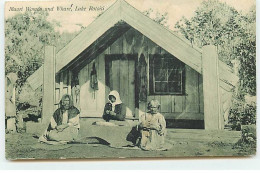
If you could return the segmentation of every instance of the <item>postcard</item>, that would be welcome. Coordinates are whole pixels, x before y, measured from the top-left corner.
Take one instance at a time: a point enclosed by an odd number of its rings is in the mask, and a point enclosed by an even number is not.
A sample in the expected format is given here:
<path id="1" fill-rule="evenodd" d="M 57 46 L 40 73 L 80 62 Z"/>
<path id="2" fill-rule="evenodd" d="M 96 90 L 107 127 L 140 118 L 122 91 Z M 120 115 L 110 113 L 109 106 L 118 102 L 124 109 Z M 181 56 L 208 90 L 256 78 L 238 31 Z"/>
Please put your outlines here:
<path id="1" fill-rule="evenodd" d="M 227 0 L 179 0 L 175 1 L 169 0 L 62 0 L 58 1 L 15 1 L 5 3 L 5 106 L 6 160 L 35 159 L 94 159 L 175 158 L 235 156 L 252 156 L 256 154 L 256 2 L 252 0 L 231 1 Z"/>

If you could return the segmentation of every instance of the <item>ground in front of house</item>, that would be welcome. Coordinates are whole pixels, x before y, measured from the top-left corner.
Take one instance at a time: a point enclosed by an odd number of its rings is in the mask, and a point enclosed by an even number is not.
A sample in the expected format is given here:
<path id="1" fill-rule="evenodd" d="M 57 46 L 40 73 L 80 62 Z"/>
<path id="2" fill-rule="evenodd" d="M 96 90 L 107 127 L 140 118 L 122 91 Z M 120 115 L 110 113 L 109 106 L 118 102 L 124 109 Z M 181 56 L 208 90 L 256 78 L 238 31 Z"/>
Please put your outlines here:
<path id="1" fill-rule="evenodd" d="M 55 145 L 49 145 L 38 143 L 37 134 L 31 132 L 12 134 L 6 134 L 5 144 L 6 146 L 6 158 L 11 160 L 20 159 L 56 159 L 65 158 L 69 159 L 100 158 L 106 159 L 109 158 L 149 158 L 153 157 L 164 158 L 208 156 L 244 156 L 253 155 L 255 151 L 234 147 L 234 145 L 239 139 L 241 135 L 241 132 L 231 131 L 209 131 L 198 129 L 167 129 L 168 131 L 166 138 L 167 143 L 172 147 L 166 151 L 144 151 L 137 149 L 110 147 L 109 145 L 97 144 L 79 144 Z M 80 136 L 94 136 L 102 138 L 115 146 L 120 146 L 125 145 L 125 137 L 131 128 L 131 127 L 118 126 L 114 127 L 105 127 L 94 125 L 92 125 L 93 120 L 81 120 L 81 129 Z"/>

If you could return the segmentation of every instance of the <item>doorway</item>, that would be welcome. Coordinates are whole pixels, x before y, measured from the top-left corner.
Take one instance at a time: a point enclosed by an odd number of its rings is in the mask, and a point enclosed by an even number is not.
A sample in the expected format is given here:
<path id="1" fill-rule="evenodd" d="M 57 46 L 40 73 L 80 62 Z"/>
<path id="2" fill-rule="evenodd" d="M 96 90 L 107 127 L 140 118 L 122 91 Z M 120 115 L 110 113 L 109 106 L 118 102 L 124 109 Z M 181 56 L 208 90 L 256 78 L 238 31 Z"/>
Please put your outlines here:
<path id="1" fill-rule="evenodd" d="M 105 76 L 106 80 L 106 84 L 110 89 L 110 91 L 115 90 L 119 92 L 122 102 L 126 105 L 127 109 L 126 117 L 133 117 L 135 114 L 135 102 L 136 98 L 135 93 L 135 75 L 136 59 L 137 55 L 121 54 L 114 54 L 112 55 L 106 55 L 105 59 L 106 61 L 106 74 Z"/>

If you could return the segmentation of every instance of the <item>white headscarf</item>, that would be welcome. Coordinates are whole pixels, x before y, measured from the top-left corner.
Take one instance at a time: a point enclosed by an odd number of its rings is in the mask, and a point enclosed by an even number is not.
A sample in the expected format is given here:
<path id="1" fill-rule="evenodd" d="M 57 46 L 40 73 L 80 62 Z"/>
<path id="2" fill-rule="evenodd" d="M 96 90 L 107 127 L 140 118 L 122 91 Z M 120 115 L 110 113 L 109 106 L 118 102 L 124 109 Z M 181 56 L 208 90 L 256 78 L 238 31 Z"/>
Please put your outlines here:
<path id="1" fill-rule="evenodd" d="M 120 97 L 119 93 L 115 90 L 114 90 L 110 92 L 108 96 L 108 99 L 109 101 L 112 105 L 112 111 L 114 111 L 115 105 L 121 104 L 122 102 L 120 98 Z M 109 97 L 110 95 L 115 97 L 116 99 L 114 103 L 112 103 L 109 99 Z"/>

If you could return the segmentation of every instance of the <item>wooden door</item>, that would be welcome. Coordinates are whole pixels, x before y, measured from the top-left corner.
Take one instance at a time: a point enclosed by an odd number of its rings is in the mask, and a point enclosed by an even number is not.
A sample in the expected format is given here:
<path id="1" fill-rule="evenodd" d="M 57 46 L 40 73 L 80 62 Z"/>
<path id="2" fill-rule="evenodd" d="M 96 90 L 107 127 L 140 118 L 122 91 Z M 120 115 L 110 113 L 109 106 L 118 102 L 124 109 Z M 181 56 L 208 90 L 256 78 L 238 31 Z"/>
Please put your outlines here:
<path id="1" fill-rule="evenodd" d="M 110 90 L 110 91 L 115 90 L 119 92 L 122 102 L 126 105 L 127 109 L 127 117 L 133 117 L 135 112 L 135 62 L 134 58 L 126 58 L 123 54 L 122 57 L 117 57 L 121 55 L 117 55 L 115 59 L 115 57 L 108 57 L 107 62 L 108 72 L 107 70 L 106 76 Z"/>

